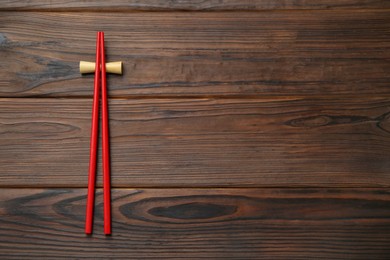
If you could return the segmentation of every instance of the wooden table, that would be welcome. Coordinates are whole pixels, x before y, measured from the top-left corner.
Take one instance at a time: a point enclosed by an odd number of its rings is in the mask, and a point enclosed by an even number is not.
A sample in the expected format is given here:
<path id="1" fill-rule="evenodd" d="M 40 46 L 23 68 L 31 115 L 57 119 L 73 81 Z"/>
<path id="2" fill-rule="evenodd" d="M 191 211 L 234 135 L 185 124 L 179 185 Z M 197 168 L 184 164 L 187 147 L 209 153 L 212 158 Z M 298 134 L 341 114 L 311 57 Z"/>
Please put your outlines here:
<path id="1" fill-rule="evenodd" d="M 295 1 L 291 0 L 129 1 L 58 1 L 40 0 L 30 2 L 4 0 L 0 8 L 0 259 L 65 258 L 188 259 L 390 259 L 390 1 L 352 0 Z M 103 230 L 101 189 L 98 193 L 93 237 L 85 237 L 84 230 L 93 75 L 81 76 L 78 71 L 78 60 L 94 60 L 96 32 L 105 31 L 107 61 L 124 61 L 124 76 L 108 75 L 112 165 L 113 235 L 105 238 Z M 99 161 L 98 184 L 101 188 L 101 165 Z"/>

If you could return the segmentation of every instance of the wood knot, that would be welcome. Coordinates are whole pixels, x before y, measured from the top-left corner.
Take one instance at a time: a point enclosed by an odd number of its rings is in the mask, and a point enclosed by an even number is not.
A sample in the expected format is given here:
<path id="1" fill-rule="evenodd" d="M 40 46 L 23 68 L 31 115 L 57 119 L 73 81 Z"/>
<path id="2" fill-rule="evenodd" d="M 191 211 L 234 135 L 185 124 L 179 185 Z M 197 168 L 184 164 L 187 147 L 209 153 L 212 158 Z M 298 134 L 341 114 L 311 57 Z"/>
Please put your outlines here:
<path id="1" fill-rule="evenodd" d="M 364 122 L 373 121 L 374 119 L 367 117 L 363 116 L 347 115 L 334 116 L 330 115 L 315 115 L 317 116 L 312 116 L 301 118 L 294 119 L 287 122 L 285 124 L 294 127 L 318 127 L 332 125 L 336 125 L 349 124 L 360 123 Z"/>
<path id="2" fill-rule="evenodd" d="M 122 214 L 129 219 L 137 219 L 142 221 L 158 223 L 175 224 L 203 223 L 224 221 L 228 219 L 230 220 L 235 217 L 239 210 L 239 205 L 243 205 L 241 199 L 234 198 L 230 196 L 182 196 L 178 197 L 172 197 L 150 198 L 145 199 L 135 202 L 124 204 L 119 209 Z M 232 198 L 232 201 L 227 199 Z"/>
<path id="3" fill-rule="evenodd" d="M 328 116 L 324 115 L 317 115 L 319 116 L 314 116 L 302 118 L 299 118 L 288 121 L 287 124 L 288 125 L 295 127 L 315 127 L 324 126 L 329 124 L 332 122 L 332 118 Z"/>
<path id="4" fill-rule="evenodd" d="M 221 205 L 210 203 L 195 202 L 189 203 L 165 207 L 157 207 L 151 209 L 147 212 L 155 216 L 162 217 L 178 219 L 203 219 L 214 218 L 232 214 L 236 211 L 237 207 L 229 205 Z"/>

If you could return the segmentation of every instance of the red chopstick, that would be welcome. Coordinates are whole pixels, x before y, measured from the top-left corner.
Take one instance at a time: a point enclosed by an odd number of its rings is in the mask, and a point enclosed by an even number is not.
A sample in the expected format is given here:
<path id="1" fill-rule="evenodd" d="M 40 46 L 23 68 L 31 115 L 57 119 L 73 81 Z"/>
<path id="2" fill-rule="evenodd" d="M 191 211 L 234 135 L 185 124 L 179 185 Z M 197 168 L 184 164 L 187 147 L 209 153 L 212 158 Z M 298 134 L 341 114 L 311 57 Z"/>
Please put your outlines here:
<path id="1" fill-rule="evenodd" d="M 100 41 L 101 67 L 101 78 L 102 92 L 102 110 L 103 146 L 102 144 L 103 152 L 103 182 L 104 204 L 104 233 L 107 235 L 111 234 L 111 215 L 110 180 L 110 166 L 109 143 L 109 132 L 108 109 L 108 105 L 107 90 L 105 61 L 104 38 L 104 34 L 102 31 Z"/>
<path id="2" fill-rule="evenodd" d="M 94 87 L 94 94 L 92 116 L 91 132 L 90 155 L 88 191 L 86 216 L 85 231 L 86 234 L 92 234 L 95 192 L 97 155 L 98 130 L 99 122 L 99 107 L 100 85 L 101 82 L 102 94 L 102 114 L 103 142 L 102 146 L 103 152 L 103 186 L 104 208 L 104 232 L 107 236 L 111 234 L 111 201 L 110 178 L 110 166 L 109 143 L 109 132 L 108 109 L 107 87 L 105 59 L 104 40 L 104 32 L 97 32 L 96 57 Z"/>
<path id="3" fill-rule="evenodd" d="M 97 142 L 98 138 L 99 111 L 100 81 L 100 67 L 101 63 L 100 46 L 100 39 L 101 33 L 99 32 L 97 33 L 96 52 L 95 75 L 94 80 L 94 93 L 92 115 L 91 131 L 90 152 L 89 171 L 88 192 L 86 213 L 85 232 L 87 235 L 92 233 L 93 220 L 94 206 L 95 193 L 96 173 Z"/>

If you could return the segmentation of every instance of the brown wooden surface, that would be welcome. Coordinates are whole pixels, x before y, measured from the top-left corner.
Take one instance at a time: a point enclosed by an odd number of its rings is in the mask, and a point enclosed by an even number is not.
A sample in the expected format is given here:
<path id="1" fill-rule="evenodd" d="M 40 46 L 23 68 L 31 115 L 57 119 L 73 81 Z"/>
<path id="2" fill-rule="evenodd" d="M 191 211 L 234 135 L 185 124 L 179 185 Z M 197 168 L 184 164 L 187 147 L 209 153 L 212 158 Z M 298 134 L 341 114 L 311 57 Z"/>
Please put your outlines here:
<path id="1" fill-rule="evenodd" d="M 124 76 L 110 76 L 110 95 L 122 97 L 135 96 L 235 96 L 348 95 L 352 94 L 373 95 L 389 95 L 390 63 L 390 17 L 387 10 L 341 11 L 268 12 L 220 12 L 214 13 L 169 12 L 101 13 L 67 12 L 62 13 L 4 12 L 0 13 L 0 68 L 0 97 L 48 96 L 57 97 L 92 96 L 93 76 L 81 76 L 78 71 L 78 60 L 94 60 L 95 30 L 106 29 L 108 61 L 122 60 L 124 64 Z"/>
<path id="2" fill-rule="evenodd" d="M 85 189 L 1 189 L 0 193 L 1 231 L 0 257 L 10 259 L 29 259 L 33 257 L 72 258 L 119 258 L 138 258 L 181 259 L 186 258 L 227 259 L 316 259 L 320 256 L 327 259 L 387 259 L 390 253 L 390 191 L 381 189 L 267 189 L 145 189 L 141 190 L 129 189 L 114 189 L 113 194 L 113 227 L 116 233 L 111 237 L 105 238 L 102 233 L 102 204 L 96 207 L 95 235 L 91 238 L 87 237 L 81 232 L 84 223 Z"/>
<path id="3" fill-rule="evenodd" d="M 4 1 L 0 3 L 0 233 L 0 259 L 110 259 L 390 259 L 390 2 L 382 0 L 294 0 L 129 1 Z M 113 236 L 103 236 L 102 191 L 98 189 L 94 234 L 88 238 L 83 231 L 85 212 L 93 75 L 79 75 L 78 60 L 94 61 L 96 30 L 105 30 L 107 61 L 124 60 L 124 76 L 109 75 L 113 200 Z M 97 184 L 101 184 L 100 161 Z"/>
<path id="4" fill-rule="evenodd" d="M 164 186 L 171 187 L 214 186 L 253 186 L 257 187 L 272 186 L 282 187 L 287 186 L 361 186 L 365 187 L 390 186 L 390 103 L 388 99 L 286 99 L 273 100 L 263 99 L 153 99 L 128 100 L 114 99 L 110 101 L 110 113 L 113 185 L 117 187 L 127 187 Z M 0 153 L 0 171 L 8 174 L 1 176 L 1 185 L 5 187 L 14 186 L 56 186 L 85 187 L 87 180 L 91 108 L 91 99 L 0 99 L 0 121 L 2 125 Z M 20 175 L 24 180 L 21 184 Z"/>
<path id="5" fill-rule="evenodd" d="M 210 0 L 206 1 L 202 0 L 177 0 L 173 1 L 159 0 L 128 0 L 104 1 L 91 0 L 87 1 L 65 0 L 37 0 L 33 1 L 13 0 L 2 0 L 0 10 L 34 10 L 57 11 L 88 11 L 92 10 L 97 11 L 122 11 L 143 10 L 166 11 L 219 11 L 228 10 L 232 11 L 243 10 L 249 11 L 264 10 L 283 10 L 306 9 L 356 9 L 363 8 L 367 9 L 378 8 L 390 8 L 390 1 L 382 0 L 303 0 L 298 1 L 294 0 Z"/>

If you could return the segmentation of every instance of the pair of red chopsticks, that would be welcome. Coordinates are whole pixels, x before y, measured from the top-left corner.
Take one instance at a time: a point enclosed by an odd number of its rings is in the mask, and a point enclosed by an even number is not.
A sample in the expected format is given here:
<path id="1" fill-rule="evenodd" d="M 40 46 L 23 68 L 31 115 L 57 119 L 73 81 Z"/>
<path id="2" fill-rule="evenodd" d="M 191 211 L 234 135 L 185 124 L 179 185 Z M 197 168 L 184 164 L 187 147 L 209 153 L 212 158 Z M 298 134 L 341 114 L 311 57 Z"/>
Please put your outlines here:
<path id="1" fill-rule="evenodd" d="M 109 139 L 107 88 L 104 43 L 104 32 L 97 32 L 96 55 L 94 86 L 94 94 L 92 116 L 90 151 L 89 178 L 88 185 L 88 193 L 86 214 L 85 233 L 90 235 L 92 232 L 94 207 L 95 192 L 97 155 L 97 150 L 99 118 L 99 107 L 100 85 L 102 90 L 102 136 L 103 142 L 102 146 L 103 152 L 103 176 L 104 210 L 104 233 L 107 235 L 111 234 L 111 219 L 110 176 Z"/>

